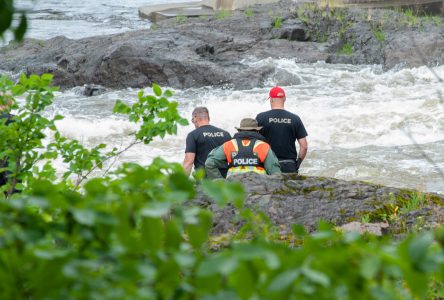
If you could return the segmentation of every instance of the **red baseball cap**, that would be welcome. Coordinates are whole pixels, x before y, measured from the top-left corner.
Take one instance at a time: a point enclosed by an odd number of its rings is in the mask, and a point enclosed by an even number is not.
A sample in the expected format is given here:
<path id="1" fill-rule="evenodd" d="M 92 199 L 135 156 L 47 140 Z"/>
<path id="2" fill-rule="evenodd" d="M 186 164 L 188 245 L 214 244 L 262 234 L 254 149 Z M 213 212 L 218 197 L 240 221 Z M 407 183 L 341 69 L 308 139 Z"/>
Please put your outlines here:
<path id="1" fill-rule="evenodd" d="M 271 89 L 269 93 L 269 98 L 285 98 L 285 91 L 280 87 L 276 86 Z"/>

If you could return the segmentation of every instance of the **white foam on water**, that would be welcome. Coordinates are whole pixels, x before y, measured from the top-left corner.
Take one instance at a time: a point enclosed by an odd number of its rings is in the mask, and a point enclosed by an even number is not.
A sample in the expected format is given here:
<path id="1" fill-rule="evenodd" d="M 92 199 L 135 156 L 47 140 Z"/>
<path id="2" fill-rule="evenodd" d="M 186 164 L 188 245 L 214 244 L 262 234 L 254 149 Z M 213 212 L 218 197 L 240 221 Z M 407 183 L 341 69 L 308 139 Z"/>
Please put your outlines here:
<path id="1" fill-rule="evenodd" d="M 425 67 L 390 70 L 384 73 L 381 66 L 334 65 L 321 62 L 310 64 L 299 63 L 296 59 L 267 59 L 261 60 L 251 57 L 244 60 L 244 64 L 254 66 L 274 66 L 293 77 L 294 85 L 283 86 L 287 94 L 286 108 L 301 117 L 308 132 L 309 152 L 300 172 L 310 175 L 331 176 L 344 179 L 362 179 L 390 185 L 420 188 L 444 193 L 444 178 L 440 175 L 444 169 L 444 85 L 444 65 L 430 69 Z M 25 36 L 35 38 L 48 39 L 61 34 L 71 38 L 76 38 L 145 28 L 149 28 L 150 22 L 139 18 L 137 10 L 142 5 L 169 3 L 169 0 L 113 0 L 81 1 L 53 0 L 43 1 L 19 0 L 13 4 L 28 10 L 29 29 Z M 135 125 L 125 120 L 124 116 L 112 115 L 114 101 L 119 98 L 132 105 L 137 99 L 137 90 L 127 89 L 107 93 L 93 97 L 80 96 L 73 91 L 57 93 L 54 105 L 46 111 L 48 115 L 62 114 L 66 118 L 56 124 L 63 135 L 76 139 L 89 148 L 102 143 L 122 149 L 129 145 L 133 140 L 129 134 L 135 129 Z M 268 91 L 271 86 L 279 84 L 277 76 L 270 76 L 265 83 L 266 87 L 240 91 L 208 87 L 185 90 L 177 90 L 173 100 L 178 101 L 181 115 L 189 119 L 195 106 L 207 106 L 210 112 L 211 124 L 228 130 L 232 134 L 242 118 L 255 117 L 258 113 L 269 109 Z M 184 127 L 179 127 L 177 135 L 158 138 L 148 145 L 138 144 L 123 154 L 119 162 L 130 161 L 147 164 L 155 157 L 160 156 L 170 161 L 181 162 L 183 158 L 186 135 L 195 128 L 191 124 Z M 10 33 L 5 39 L 12 39 Z"/>
<path id="2" fill-rule="evenodd" d="M 71 116 L 65 116 L 64 119 L 56 122 L 57 129 L 67 138 L 79 140 L 88 145 L 93 145 L 104 140 L 110 140 L 116 141 L 119 139 L 131 140 L 132 136 L 130 135 L 136 131 L 136 125 L 124 120 L 113 118 L 109 118 L 98 120 L 91 120 L 78 118 Z"/>
<path id="3" fill-rule="evenodd" d="M 438 184 L 442 179 L 439 170 L 444 170 L 444 160 L 440 158 L 444 148 L 444 101 L 439 94 L 444 95 L 444 86 L 427 67 L 384 72 L 377 66 L 330 65 L 321 62 L 313 64 L 300 64 L 292 60 L 269 60 L 243 63 L 268 64 L 272 63 L 298 76 L 298 84 L 283 87 L 287 94 L 286 109 L 300 116 L 308 132 L 309 152 L 301 172 L 310 175 L 331 176 L 343 179 L 362 179 L 396 186 L 415 187 L 420 186 L 433 191 L 444 192 L 444 184 Z M 138 89 L 117 90 L 93 97 L 81 96 L 72 91 L 57 94 L 55 103 L 48 113 L 66 115 L 64 120 L 57 122 L 57 126 L 64 136 L 77 139 L 89 147 L 103 143 L 123 149 L 133 141 L 130 135 L 136 127 L 122 116 L 112 115 L 115 100 L 119 98 L 129 104 L 136 103 Z M 209 108 L 211 123 L 234 134 L 241 118 L 254 117 L 260 112 L 269 110 L 268 92 L 271 85 L 278 84 L 271 75 L 268 87 L 237 91 L 226 88 L 207 87 L 187 90 L 176 90 L 172 100 L 178 101 L 180 114 L 190 121 L 192 110 L 197 106 L 205 106 Z M 189 126 L 179 126 L 177 136 L 167 136 L 163 139 L 157 138 L 148 145 L 136 145 L 122 155 L 119 161 L 133 161 L 146 165 L 158 156 L 173 162 L 183 162 L 186 135 L 195 127 L 189 122 Z M 437 67 L 433 70 L 444 78 L 444 67 Z M 435 162 L 435 166 L 424 157 L 424 153 Z M 152 89 L 146 89 L 147 95 Z"/>

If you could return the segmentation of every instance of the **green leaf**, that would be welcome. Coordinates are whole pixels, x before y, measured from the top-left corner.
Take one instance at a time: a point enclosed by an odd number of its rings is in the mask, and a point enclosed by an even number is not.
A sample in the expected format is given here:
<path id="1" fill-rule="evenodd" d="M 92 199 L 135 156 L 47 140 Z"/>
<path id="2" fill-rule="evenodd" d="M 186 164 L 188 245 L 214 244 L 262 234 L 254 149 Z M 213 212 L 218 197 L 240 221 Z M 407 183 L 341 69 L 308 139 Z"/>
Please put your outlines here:
<path id="1" fill-rule="evenodd" d="M 143 243 L 146 248 L 153 252 L 155 252 L 160 249 L 165 235 L 163 221 L 159 218 L 146 217 L 142 219 L 142 224 L 141 228 L 142 238 Z"/>
<path id="2" fill-rule="evenodd" d="M 360 273 L 363 277 L 369 280 L 375 278 L 379 270 L 381 263 L 379 257 L 375 256 L 371 256 L 364 258 L 362 262 L 361 261 Z"/>
<path id="3" fill-rule="evenodd" d="M 41 80 L 46 82 L 47 84 L 51 82 L 52 82 L 53 76 L 52 74 L 44 73 L 46 74 L 42 74 L 41 79 Z"/>
<path id="4" fill-rule="evenodd" d="M 71 211 L 73 215 L 75 220 L 79 223 L 85 225 L 90 225 L 88 226 L 94 225 L 95 219 L 95 214 L 93 210 L 83 209 L 72 209 L 72 211 Z"/>
<path id="5" fill-rule="evenodd" d="M 157 84 L 153 83 L 152 87 L 154 94 L 158 97 L 160 97 L 162 95 L 162 91 L 160 87 Z"/>
<path id="6" fill-rule="evenodd" d="M 293 224 L 292 226 L 292 230 L 295 235 L 299 237 L 303 237 L 307 235 L 307 234 L 306 230 L 304 226 L 299 224 Z"/>
<path id="7" fill-rule="evenodd" d="M 196 261 L 196 256 L 186 253 L 176 253 L 174 256 L 175 261 L 183 268 L 189 268 L 193 267 Z"/>
<path id="8" fill-rule="evenodd" d="M 27 29 L 27 19 L 25 14 L 22 14 L 21 17 L 19 25 L 14 31 L 15 38 L 17 41 L 21 41 L 23 38 Z"/>
<path id="9" fill-rule="evenodd" d="M 204 180 L 202 183 L 202 188 L 203 192 L 215 200 L 216 203 L 221 207 L 225 206 L 228 202 L 234 202 L 238 206 L 240 206 L 243 200 L 244 196 L 244 189 L 240 183 L 227 183 L 223 181 L 218 181 Z"/>
<path id="10" fill-rule="evenodd" d="M 178 120 L 178 123 L 183 126 L 185 126 L 189 125 L 189 121 L 187 120 L 188 119 L 182 118 Z"/>
<path id="11" fill-rule="evenodd" d="M 173 92 L 168 89 L 164 91 L 163 95 L 168 98 L 173 96 Z"/>
<path id="12" fill-rule="evenodd" d="M 194 249 L 199 250 L 208 240 L 210 231 L 212 227 L 212 216 L 211 212 L 201 210 L 198 216 L 199 221 L 198 224 L 187 224 L 187 231 L 189 240 Z"/>
<path id="13" fill-rule="evenodd" d="M 254 274 L 247 264 L 242 264 L 237 268 L 236 272 L 232 272 L 229 277 L 229 284 L 234 286 L 236 292 L 241 299 L 251 299 L 253 294 L 257 289 L 255 274 Z"/>
<path id="14" fill-rule="evenodd" d="M 414 295 L 418 296 L 419 298 L 424 299 L 425 296 L 427 292 L 428 286 L 428 282 L 429 278 L 427 275 L 416 272 L 412 270 L 410 270 L 405 272 L 404 277 L 407 283 L 411 289 Z"/>
<path id="15" fill-rule="evenodd" d="M 120 100 L 117 100 L 114 107 L 113 112 L 115 113 L 128 114 L 130 112 L 130 108 L 124 103 Z"/>
<path id="16" fill-rule="evenodd" d="M 174 173 L 170 175 L 169 180 L 169 184 L 172 190 L 177 191 L 179 191 L 187 193 L 187 198 L 190 199 L 194 197 L 195 193 L 194 187 L 189 178 L 183 173 Z"/>
<path id="17" fill-rule="evenodd" d="M 211 276 L 217 274 L 227 275 L 233 272 L 237 267 L 239 262 L 235 257 L 221 254 L 217 254 L 217 255 L 209 257 L 202 261 L 198 267 L 196 275 L 200 277 L 204 277 Z"/>
<path id="18" fill-rule="evenodd" d="M 330 278 L 326 275 L 323 273 L 312 269 L 307 266 L 301 269 L 301 273 L 305 276 L 310 280 L 315 283 L 319 284 L 324 287 L 329 287 L 330 285 Z"/>
<path id="19" fill-rule="evenodd" d="M 12 6 L 8 5 L 5 6 L 0 8 L 0 32 L 1 34 L 8 29 L 11 25 L 13 18 L 13 10 Z"/>
<path id="20" fill-rule="evenodd" d="M 282 291 L 286 289 L 293 284 L 294 281 L 298 278 L 300 274 L 300 270 L 288 270 L 279 274 L 273 279 L 268 287 L 268 291 L 273 292 L 278 292 Z"/>
<path id="21" fill-rule="evenodd" d="M 104 180 L 100 178 L 94 178 L 85 183 L 84 187 L 88 194 L 93 195 L 102 195 L 107 193 L 108 187 L 104 184 Z"/>
<path id="22" fill-rule="evenodd" d="M 38 258 L 45 260 L 49 260 L 61 258 L 66 257 L 70 252 L 69 250 L 53 249 L 37 249 L 35 250 L 34 251 L 34 255 Z"/>
<path id="23" fill-rule="evenodd" d="M 172 203 L 168 202 L 152 202 L 154 203 L 149 203 L 142 208 L 140 212 L 142 216 L 147 217 L 162 217 L 168 214 L 169 213 L 172 206 Z"/>
<path id="24" fill-rule="evenodd" d="M 417 236 L 409 243 L 408 248 L 408 253 L 412 261 L 416 267 L 419 267 L 423 261 L 424 261 L 427 256 L 428 249 L 429 249 L 434 240 L 433 235 L 432 233 L 428 232 L 425 233 Z"/>
<path id="25" fill-rule="evenodd" d="M 169 221 L 168 221 L 166 225 L 166 233 L 165 244 L 166 248 L 177 249 L 180 247 L 182 240 L 182 231 L 177 219 L 173 219 Z"/>

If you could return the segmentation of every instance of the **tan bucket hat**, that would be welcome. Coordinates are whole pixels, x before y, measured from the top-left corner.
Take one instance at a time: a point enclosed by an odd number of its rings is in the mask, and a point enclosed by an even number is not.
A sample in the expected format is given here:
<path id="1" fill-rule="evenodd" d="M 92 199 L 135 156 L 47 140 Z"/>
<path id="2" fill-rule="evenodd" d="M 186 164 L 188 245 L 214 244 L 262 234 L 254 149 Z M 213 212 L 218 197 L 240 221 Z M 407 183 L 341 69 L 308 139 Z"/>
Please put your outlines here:
<path id="1" fill-rule="evenodd" d="M 255 130 L 260 131 L 258 130 L 262 129 L 262 126 L 258 126 L 258 124 L 256 120 L 252 118 L 245 118 L 241 120 L 240 125 L 239 127 L 234 127 L 238 130 Z"/>

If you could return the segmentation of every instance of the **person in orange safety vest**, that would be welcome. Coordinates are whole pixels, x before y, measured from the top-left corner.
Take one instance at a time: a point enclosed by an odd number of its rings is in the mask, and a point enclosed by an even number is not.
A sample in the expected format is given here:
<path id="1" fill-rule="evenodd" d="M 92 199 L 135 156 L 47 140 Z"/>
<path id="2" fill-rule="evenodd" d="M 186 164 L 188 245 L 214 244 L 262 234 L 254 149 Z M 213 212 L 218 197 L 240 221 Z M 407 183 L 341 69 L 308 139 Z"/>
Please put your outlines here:
<path id="1" fill-rule="evenodd" d="M 251 118 L 242 119 L 239 127 L 235 127 L 238 131 L 231 140 L 226 142 L 222 145 L 212 150 L 209 154 L 205 163 L 205 169 L 208 178 L 223 178 L 218 169 L 228 165 L 229 168 L 227 176 L 237 173 L 254 172 L 260 174 L 272 174 L 281 173 L 280 166 L 277 158 L 270 146 L 259 132 L 260 128 L 256 120 Z"/>

